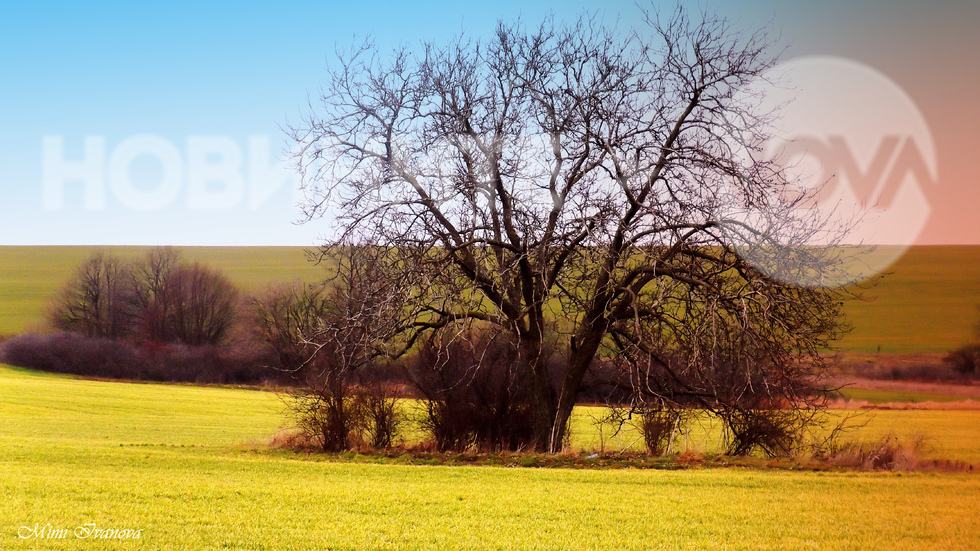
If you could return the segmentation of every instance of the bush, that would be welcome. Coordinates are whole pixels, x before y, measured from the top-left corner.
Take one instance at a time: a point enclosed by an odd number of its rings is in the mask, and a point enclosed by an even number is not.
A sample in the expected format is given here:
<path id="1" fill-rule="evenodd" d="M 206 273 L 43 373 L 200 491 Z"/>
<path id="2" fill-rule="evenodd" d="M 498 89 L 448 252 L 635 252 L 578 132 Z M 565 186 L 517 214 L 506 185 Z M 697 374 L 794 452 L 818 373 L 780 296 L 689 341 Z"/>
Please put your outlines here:
<path id="1" fill-rule="evenodd" d="M 292 390 L 290 395 L 289 404 L 298 427 L 305 436 L 304 440 L 325 452 L 337 452 L 367 447 L 374 449 L 387 449 L 393 446 L 402 417 L 396 405 L 400 395 L 396 386 L 384 384 L 372 384 L 360 386 L 346 386 L 341 390 L 320 388 L 318 392 L 313 384 L 305 384 Z"/>
<path id="2" fill-rule="evenodd" d="M 952 368 L 957 373 L 967 377 L 974 378 L 980 377 L 980 344 L 970 344 L 962 347 L 949 353 L 944 359 L 944 362 Z"/>
<path id="3" fill-rule="evenodd" d="M 641 412 L 641 419 L 639 427 L 648 451 L 654 455 L 663 455 L 668 452 L 682 421 L 682 411 L 666 408 L 650 408 Z"/>
<path id="4" fill-rule="evenodd" d="M 426 413 L 423 425 L 433 439 L 437 450 L 461 452 L 473 448 L 483 451 L 518 450 L 527 449 L 534 438 L 527 390 L 522 384 L 528 379 L 519 375 L 522 365 L 520 354 L 514 343 L 506 335 L 472 331 L 446 343 L 434 338 L 427 340 L 412 361 L 409 372 L 409 378 L 426 401 Z"/>
<path id="5" fill-rule="evenodd" d="M 385 355 L 376 347 L 391 326 L 391 316 L 387 311 L 391 289 L 385 286 L 373 248 L 335 249 L 337 273 L 326 283 L 319 285 L 291 285 L 272 289 L 251 302 L 251 337 L 267 350 L 273 366 L 292 379 L 296 386 L 289 401 L 295 421 L 308 440 L 324 451 L 335 452 L 363 447 L 389 448 L 394 440 L 400 417 L 397 408 L 398 386 L 386 384 L 386 370 L 379 365 L 379 357 Z"/>
<path id="6" fill-rule="evenodd" d="M 970 371 L 969 356 L 961 358 L 956 355 L 963 349 L 948 354 L 942 362 L 917 361 L 913 362 L 900 362 L 886 361 L 870 365 L 849 366 L 850 372 L 857 376 L 877 380 L 962 383 L 967 381 L 971 378 Z M 966 361 L 965 365 L 960 363 Z"/>
<path id="7" fill-rule="evenodd" d="M 276 380 L 278 373 L 264 366 L 261 359 L 248 350 L 232 346 L 212 346 L 196 347 L 147 343 L 139 344 L 123 340 L 93 337 L 67 332 L 39 335 L 23 335 L 9 339 L 0 345 L 0 361 L 13 365 L 45 371 L 103 378 L 215 384 L 256 384 Z"/>
<path id="8" fill-rule="evenodd" d="M 127 342 L 100 337 L 89 337 L 81 334 L 68 332 L 40 335 L 23 335 L 9 339 L 0 346 L 0 361 L 12 365 L 51 372 L 110 378 L 141 378 L 142 371 L 135 346 Z"/>
<path id="9" fill-rule="evenodd" d="M 762 408 L 733 408 L 722 412 L 721 417 L 726 429 L 729 442 L 726 454 L 742 456 L 750 454 L 755 451 L 759 451 L 769 457 L 790 456 L 803 435 L 803 427 L 808 423 L 797 409 Z"/>
<path id="10" fill-rule="evenodd" d="M 951 352 L 944 358 L 944 362 L 949 366 L 957 373 L 969 379 L 976 379 L 980 378 L 980 321 L 974 325 L 975 337 L 975 341 Z"/>
<path id="11" fill-rule="evenodd" d="M 358 409 L 361 413 L 361 439 L 373 449 L 389 449 L 394 445 L 398 432 L 403 420 L 403 416 L 397 406 L 401 393 L 398 386 L 382 383 L 372 383 L 371 385 L 359 388 L 354 393 L 355 400 L 358 404 Z"/>

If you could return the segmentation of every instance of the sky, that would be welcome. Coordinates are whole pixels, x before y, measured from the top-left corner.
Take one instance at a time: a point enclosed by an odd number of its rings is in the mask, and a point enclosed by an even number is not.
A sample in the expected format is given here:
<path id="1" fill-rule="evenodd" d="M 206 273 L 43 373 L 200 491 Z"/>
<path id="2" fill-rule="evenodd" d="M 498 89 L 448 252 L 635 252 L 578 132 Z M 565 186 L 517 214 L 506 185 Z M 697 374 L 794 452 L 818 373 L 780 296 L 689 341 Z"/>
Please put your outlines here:
<path id="1" fill-rule="evenodd" d="M 313 245 L 329 228 L 327 219 L 301 224 L 294 179 L 276 163 L 288 145 L 282 127 L 299 116 L 325 76 L 327 59 L 338 45 L 349 45 L 355 37 L 372 36 L 381 47 L 446 39 L 460 32 L 485 37 L 499 19 L 537 22 L 551 12 L 557 19 L 572 20 L 585 10 L 598 10 L 606 20 L 637 25 L 640 11 L 632 1 L 615 0 L 459 2 L 213 2 L 199 1 L 161 4 L 118 2 L 3 2 L 0 17 L 0 245 Z M 980 176 L 973 164 L 980 150 L 980 3 L 954 0 L 925 3 L 903 0 L 797 2 L 752 0 L 739 3 L 714 1 L 689 4 L 732 18 L 740 28 L 754 29 L 767 25 L 787 61 L 818 58 L 849 62 L 891 86 L 882 89 L 914 107 L 895 118 L 921 120 L 922 124 L 884 131 L 870 121 L 868 146 L 850 145 L 859 169 L 870 165 L 892 131 L 900 144 L 911 141 L 927 168 L 911 186 L 920 190 L 911 196 L 922 222 L 911 239 L 920 244 L 980 244 Z M 898 166 L 901 144 L 888 166 Z"/>

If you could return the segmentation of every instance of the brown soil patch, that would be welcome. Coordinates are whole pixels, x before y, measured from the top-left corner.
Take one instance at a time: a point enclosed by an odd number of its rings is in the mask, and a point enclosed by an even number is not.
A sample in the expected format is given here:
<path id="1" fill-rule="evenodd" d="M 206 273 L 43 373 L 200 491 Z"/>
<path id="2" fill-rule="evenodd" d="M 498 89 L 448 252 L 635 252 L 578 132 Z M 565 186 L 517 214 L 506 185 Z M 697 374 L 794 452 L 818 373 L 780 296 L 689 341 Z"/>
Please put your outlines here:
<path id="1" fill-rule="evenodd" d="M 827 403 L 831 409 L 863 409 L 886 410 L 980 410 L 980 401 L 969 399 L 968 400 L 945 402 L 934 402 L 930 401 L 920 402 L 890 402 L 874 404 L 863 400 L 853 400 L 849 401 L 841 400 L 834 400 Z"/>
<path id="2" fill-rule="evenodd" d="M 971 384 L 958 384 L 910 381 L 897 381 L 881 380 L 843 376 L 832 381 L 832 385 L 875 390 L 910 393 L 932 394 L 946 396 L 961 397 L 965 399 L 973 399 L 980 400 L 980 385 L 975 382 Z"/>

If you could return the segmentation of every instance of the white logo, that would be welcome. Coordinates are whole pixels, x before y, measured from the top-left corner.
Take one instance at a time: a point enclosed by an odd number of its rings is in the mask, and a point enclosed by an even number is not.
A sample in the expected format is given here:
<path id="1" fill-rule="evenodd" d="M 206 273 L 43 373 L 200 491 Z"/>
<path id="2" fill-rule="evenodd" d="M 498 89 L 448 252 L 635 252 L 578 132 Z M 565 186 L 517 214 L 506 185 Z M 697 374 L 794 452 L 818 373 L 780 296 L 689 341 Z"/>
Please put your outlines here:
<path id="1" fill-rule="evenodd" d="M 792 206 L 789 210 L 751 213 L 752 220 L 792 216 L 820 223 L 809 232 L 780 234 L 779 220 L 770 220 L 773 231 L 740 246 L 742 254 L 770 275 L 791 283 L 809 286 L 841 286 L 860 281 L 884 271 L 912 245 L 929 219 L 930 207 L 924 190 L 938 185 L 937 153 L 927 123 L 915 104 L 901 88 L 882 73 L 854 61 L 832 57 L 804 57 L 777 66 L 750 86 L 746 95 L 761 99 L 761 108 L 778 113 L 771 139 L 764 145 L 763 157 L 785 166 L 790 180 L 798 183 L 796 192 L 773 198 L 771 205 Z M 773 242 L 796 251 L 794 258 L 771 256 Z"/>
<path id="2" fill-rule="evenodd" d="M 81 158 L 66 159 L 64 137 L 56 135 L 43 137 L 43 207 L 48 210 L 64 210 L 66 187 L 82 184 L 82 207 L 88 210 L 103 210 L 110 197 L 127 209 L 138 211 L 162 210 L 175 204 L 186 189 L 186 207 L 192 210 L 226 210 L 238 208 L 245 204 L 252 210 L 257 209 L 284 187 L 293 188 L 294 200 L 298 197 L 297 176 L 279 165 L 270 152 L 270 139 L 263 135 L 250 136 L 245 150 L 231 137 L 219 135 L 197 135 L 188 137 L 183 151 L 167 138 L 151 134 L 137 134 L 124 139 L 107 156 L 105 137 L 96 135 L 84 137 Z M 143 160 L 156 165 L 156 169 L 134 178 L 134 173 Z"/>

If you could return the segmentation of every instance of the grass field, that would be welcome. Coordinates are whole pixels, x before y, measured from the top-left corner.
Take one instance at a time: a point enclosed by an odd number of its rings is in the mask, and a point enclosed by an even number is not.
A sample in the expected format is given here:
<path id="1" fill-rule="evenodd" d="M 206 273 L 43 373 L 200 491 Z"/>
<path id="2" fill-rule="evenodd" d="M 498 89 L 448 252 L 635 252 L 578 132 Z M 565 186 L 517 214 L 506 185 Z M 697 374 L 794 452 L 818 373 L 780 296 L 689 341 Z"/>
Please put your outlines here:
<path id="1" fill-rule="evenodd" d="M 851 300 L 845 306 L 847 317 L 854 330 L 840 342 L 843 350 L 873 352 L 942 352 L 961 346 L 974 337 L 973 327 L 980 319 L 980 246 L 924 246 L 911 248 L 890 270 L 877 286 L 862 293 L 866 300 Z"/>
<path id="2" fill-rule="evenodd" d="M 261 446 L 283 424 L 282 405 L 274 394 L 249 390 L 91 381 L 0 367 L 0 549 L 15 549 L 711 549 L 973 549 L 980 536 L 980 475 L 964 474 L 795 472 L 740 469 L 694 469 L 685 471 L 532 469 L 424 466 L 340 462 Z M 975 412 L 882 412 L 905 417 L 873 421 L 872 432 L 897 424 L 905 430 L 932 431 L 940 451 L 980 460 L 980 416 Z M 140 541 L 78 539 L 74 528 L 88 524 L 98 528 L 140 530 Z M 37 532 L 67 535 L 59 539 L 37 539 Z"/>
<path id="3" fill-rule="evenodd" d="M 962 397 L 926 392 L 898 391 L 860 388 L 847 388 L 840 391 L 840 393 L 844 398 L 854 401 L 865 401 L 872 404 L 895 403 L 912 403 L 935 402 L 939 403 L 956 401 L 964 399 Z"/>
<path id="4" fill-rule="evenodd" d="M 893 410 L 837 410 L 829 412 L 828 425 L 837 424 L 847 415 L 846 426 L 859 427 L 848 438 L 857 443 L 871 444 L 886 438 L 893 438 L 906 445 L 921 444 L 921 459 L 947 459 L 980 466 L 980 410 L 930 410 L 897 409 Z M 630 425 L 617 434 L 611 425 L 595 423 L 604 417 L 604 408 L 579 406 L 573 418 L 571 444 L 576 449 L 595 450 L 602 449 L 614 451 L 622 449 L 643 450 L 643 444 L 638 431 Z M 678 451 L 689 450 L 700 453 L 719 453 L 724 450 L 720 421 L 706 419 L 692 424 L 678 438 Z"/>
<path id="5" fill-rule="evenodd" d="M 69 279 L 80 264 L 97 250 L 104 250 L 125 260 L 134 260 L 142 257 L 148 249 L 144 247 L 74 247 L 70 246 L 18 247 L 0 247 L 0 335 L 20 333 L 43 324 L 50 301 Z M 237 285 L 246 292 L 259 291 L 269 284 L 290 282 L 296 280 L 316 281 L 321 271 L 308 261 L 305 249 L 297 247 L 181 247 L 182 259 L 192 262 L 200 262 L 222 271 Z"/>
<path id="6" fill-rule="evenodd" d="M 964 344 L 972 337 L 972 325 L 980 319 L 980 246 L 950 246 L 946 247 L 914 247 L 895 265 L 879 285 L 862 293 L 866 300 L 851 300 L 846 305 L 847 318 L 854 329 L 839 343 L 843 350 L 870 352 L 943 352 Z M 0 247 L 0 335 L 18 333 L 41 325 L 49 302 L 79 264 L 93 252 L 93 247 Z M 181 249 L 186 260 L 203 262 L 221 270 L 246 291 L 259 290 L 269 283 L 301 280 L 314 281 L 320 277 L 320 269 L 309 264 L 303 248 L 279 247 L 190 247 Z M 144 247 L 112 247 L 105 249 L 125 259 L 137 258 L 146 252 Z"/>

